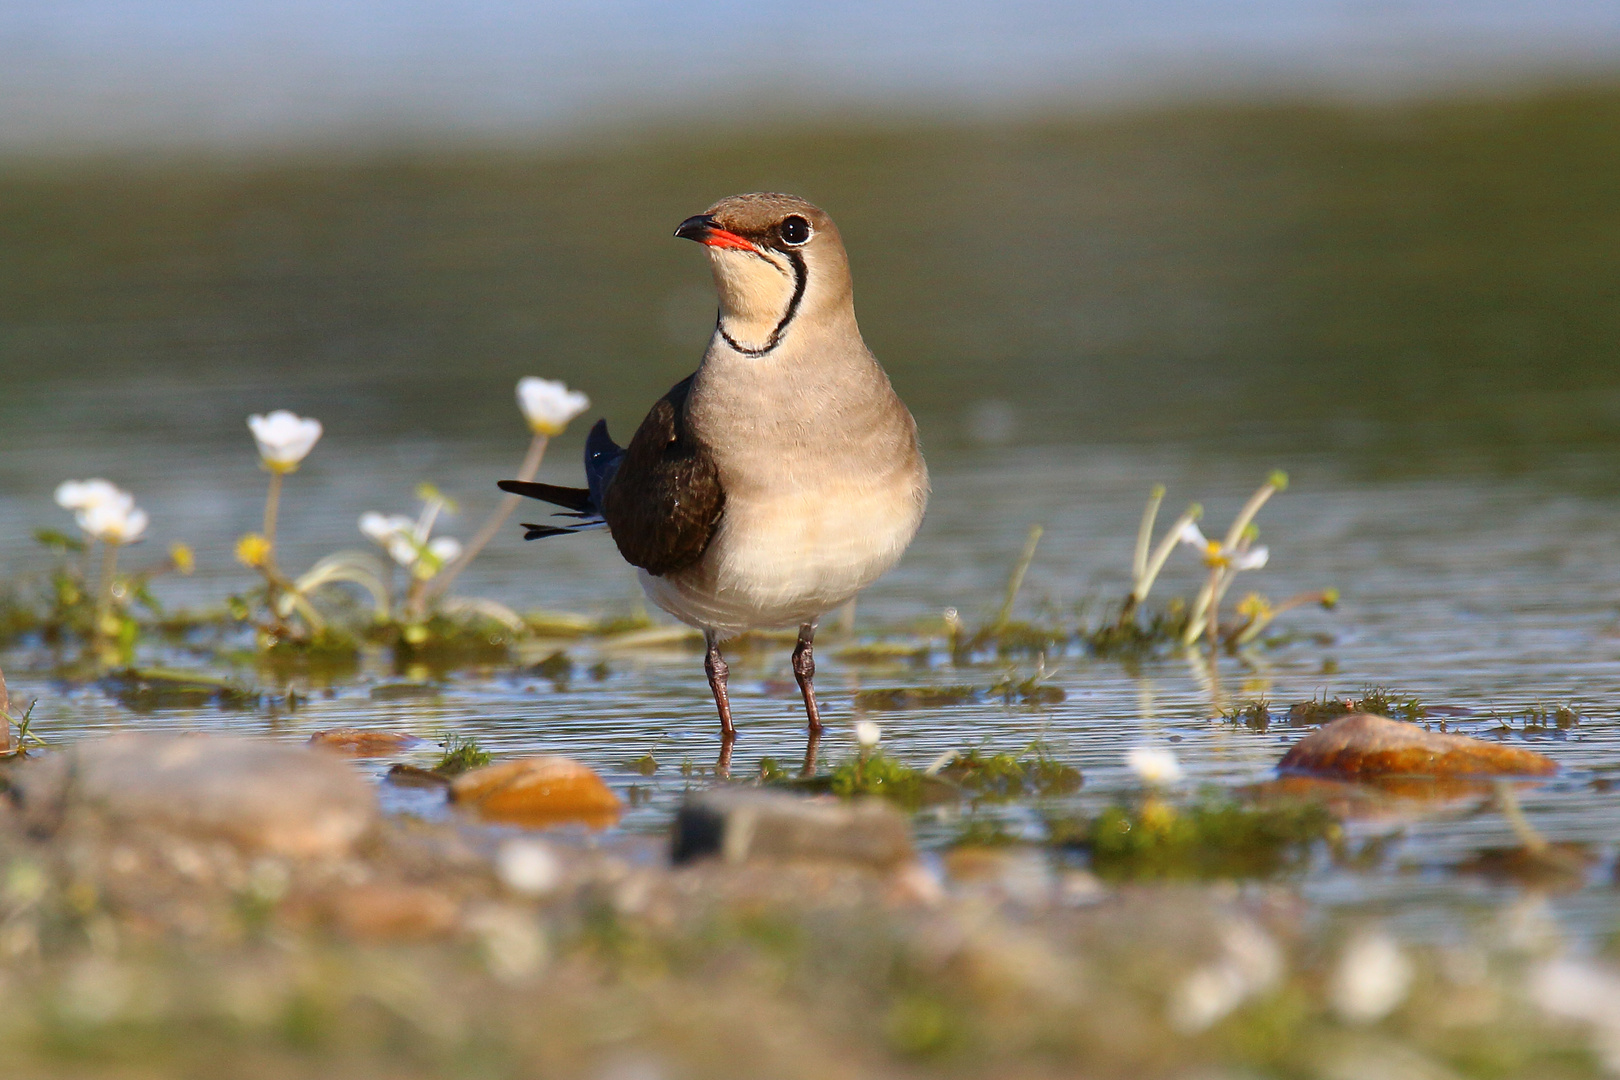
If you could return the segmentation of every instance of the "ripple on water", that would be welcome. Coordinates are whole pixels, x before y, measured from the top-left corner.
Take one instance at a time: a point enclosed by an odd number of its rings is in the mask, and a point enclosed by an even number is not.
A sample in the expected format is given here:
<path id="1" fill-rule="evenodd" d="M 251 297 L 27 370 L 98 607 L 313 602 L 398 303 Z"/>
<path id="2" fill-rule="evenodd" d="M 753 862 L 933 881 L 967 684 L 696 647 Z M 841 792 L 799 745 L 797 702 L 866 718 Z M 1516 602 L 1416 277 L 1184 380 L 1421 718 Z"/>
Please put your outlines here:
<path id="1" fill-rule="evenodd" d="M 1085 774 L 1085 787 L 1059 803 L 1093 808 L 1133 786 L 1123 755 L 1143 742 L 1172 746 L 1190 784 L 1238 785 L 1264 778 L 1298 732 L 1284 724 L 1259 732 L 1218 721 L 1218 708 L 1262 696 L 1281 704 L 1378 685 L 1461 710 L 1451 730 L 1490 734 L 1493 714 L 1573 702 L 1583 719 L 1568 732 L 1512 733 L 1558 760 L 1565 774 L 1520 795 L 1526 819 L 1550 840 L 1590 843 L 1600 857 L 1585 887 L 1550 900 L 1571 929 L 1594 938 L 1613 930 L 1612 866 L 1620 823 L 1619 754 L 1620 618 L 1620 503 L 1549 493 L 1534 483 L 1458 479 L 1387 484 L 1352 483 L 1323 464 L 1305 463 L 1260 518 L 1273 563 L 1238 584 L 1278 597 L 1331 584 L 1343 592 L 1338 612 L 1302 611 L 1285 623 L 1297 638 L 1246 663 L 1224 658 L 1213 675 L 1176 658 L 1126 666 L 1072 655 L 1050 659 L 1047 679 L 1067 693 L 1064 702 L 1040 707 L 977 703 L 878 713 L 885 750 L 919 766 L 950 750 L 1019 751 L 1038 739 Z M 568 649 L 585 666 L 605 660 L 606 679 L 577 678 L 564 687 L 528 674 L 451 678 L 434 698 L 379 702 L 369 692 L 381 675 L 309 696 L 296 710 L 173 710 L 135 716 L 93 688 L 68 688 L 30 672 L 40 657 L 7 657 L 14 701 L 40 698 L 35 724 L 49 736 L 71 737 L 126 728 L 239 730 L 297 741 L 324 727 L 386 727 L 430 737 L 455 730 L 499 756 L 558 752 L 590 763 L 629 804 L 619 834 L 661 833 L 686 789 L 710 783 L 718 730 L 696 654 L 604 654 L 579 643 Z M 1005 573 L 1033 520 L 1048 527 L 1022 593 L 1021 610 L 1071 613 L 1079 602 L 1119 596 L 1144 492 L 1156 480 L 1170 485 L 1170 501 L 1200 499 L 1217 525 L 1231 515 L 1263 469 L 1203 459 L 1052 450 L 939 469 L 931 517 L 904 564 L 861 599 L 861 629 L 898 626 L 955 605 L 971 623 L 994 612 Z M 1519 888 L 1449 871 L 1476 850 L 1515 843 L 1500 813 L 1465 808 L 1407 822 L 1375 868 L 1350 871 L 1319 859 L 1301 885 L 1312 900 L 1385 910 L 1413 932 L 1442 937 L 1460 913 L 1489 910 L 1523 894 Z M 569 548 L 510 545 L 466 577 L 466 591 L 527 605 L 606 611 L 634 592 L 605 537 L 586 537 Z M 740 732 L 732 771 L 748 775 L 766 756 L 791 764 L 803 754 L 802 714 L 794 696 L 779 689 L 791 678 L 786 649 L 736 657 L 733 695 Z M 830 724 L 821 755 L 834 760 L 852 754 L 851 701 L 856 691 L 874 686 L 992 684 L 1004 668 L 862 668 L 824 649 L 817 679 Z M 384 786 L 385 805 L 395 813 L 448 814 L 435 792 Z M 314 491 L 304 509 L 324 522 L 351 516 L 335 492 Z M 943 843 L 957 828 L 948 815 L 928 810 L 918 821 L 924 842 Z M 1156 595 L 1192 592 L 1198 570 L 1185 563 L 1168 572 Z M 1019 830 L 1035 827 L 1035 807 L 1017 803 L 988 810 Z M 257 493 L 233 489 L 210 498 L 248 516 Z M 206 485 L 205 472 L 179 469 L 170 483 Z M 1362 841 L 1388 826 L 1357 824 L 1351 838 Z M 659 764 L 650 777 L 631 764 L 648 754 Z M 468 464 L 468 487 L 492 465 Z M 380 777 L 384 766 L 363 760 L 356 765 Z"/>

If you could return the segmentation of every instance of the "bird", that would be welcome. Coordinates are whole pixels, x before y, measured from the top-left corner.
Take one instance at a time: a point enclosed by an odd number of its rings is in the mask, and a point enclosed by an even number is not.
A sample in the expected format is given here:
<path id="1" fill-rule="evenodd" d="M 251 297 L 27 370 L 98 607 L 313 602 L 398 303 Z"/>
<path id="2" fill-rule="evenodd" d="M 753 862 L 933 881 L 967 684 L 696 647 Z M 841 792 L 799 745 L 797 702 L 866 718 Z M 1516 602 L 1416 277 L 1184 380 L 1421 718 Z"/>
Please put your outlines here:
<path id="1" fill-rule="evenodd" d="M 599 419 L 585 441 L 586 488 L 501 480 L 500 489 L 557 505 L 570 524 L 524 524 L 526 540 L 606 528 L 653 604 L 704 634 L 706 673 L 722 728 L 721 773 L 725 772 L 735 734 L 722 643 L 752 629 L 799 628 L 791 665 L 803 699 L 811 743 L 804 766 L 809 771 L 823 726 L 814 688 L 814 637 L 820 618 L 844 605 L 899 561 L 923 521 L 931 488 L 915 421 L 863 339 L 855 317 L 851 271 L 840 233 L 827 212 L 801 198 L 776 192 L 730 196 L 680 223 L 673 234 L 704 246 L 718 295 L 716 326 L 699 367 L 654 404 L 625 448 L 617 445 Z"/>

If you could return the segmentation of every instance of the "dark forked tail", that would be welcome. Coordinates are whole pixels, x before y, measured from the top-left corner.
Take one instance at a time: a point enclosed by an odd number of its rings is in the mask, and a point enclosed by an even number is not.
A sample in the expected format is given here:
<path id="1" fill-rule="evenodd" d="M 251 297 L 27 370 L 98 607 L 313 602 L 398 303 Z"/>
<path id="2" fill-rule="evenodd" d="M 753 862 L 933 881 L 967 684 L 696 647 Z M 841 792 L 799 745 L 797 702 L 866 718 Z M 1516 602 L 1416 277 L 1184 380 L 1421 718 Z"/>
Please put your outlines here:
<path id="1" fill-rule="evenodd" d="M 577 518 L 576 524 L 558 526 L 524 523 L 525 541 L 606 527 L 601 514 L 602 498 L 624 454 L 624 450 L 615 444 L 608 433 L 605 420 L 598 420 L 587 437 L 584 462 L 588 488 L 574 488 L 536 482 L 503 480 L 496 485 L 503 491 L 549 503 L 563 509 L 553 516 Z"/>

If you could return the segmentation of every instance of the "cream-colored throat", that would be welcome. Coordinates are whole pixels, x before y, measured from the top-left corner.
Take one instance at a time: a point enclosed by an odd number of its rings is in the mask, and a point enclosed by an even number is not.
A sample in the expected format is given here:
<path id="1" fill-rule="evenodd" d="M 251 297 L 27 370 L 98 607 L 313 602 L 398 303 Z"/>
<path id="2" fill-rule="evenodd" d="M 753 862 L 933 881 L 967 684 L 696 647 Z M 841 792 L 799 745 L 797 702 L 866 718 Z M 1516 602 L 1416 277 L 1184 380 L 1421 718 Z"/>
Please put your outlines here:
<path id="1" fill-rule="evenodd" d="M 710 249 L 711 263 L 719 297 L 721 327 L 732 341 L 745 348 L 759 349 L 767 346 L 773 333 L 786 316 L 797 286 L 794 268 L 788 260 L 774 253 L 759 255 L 730 249 Z"/>

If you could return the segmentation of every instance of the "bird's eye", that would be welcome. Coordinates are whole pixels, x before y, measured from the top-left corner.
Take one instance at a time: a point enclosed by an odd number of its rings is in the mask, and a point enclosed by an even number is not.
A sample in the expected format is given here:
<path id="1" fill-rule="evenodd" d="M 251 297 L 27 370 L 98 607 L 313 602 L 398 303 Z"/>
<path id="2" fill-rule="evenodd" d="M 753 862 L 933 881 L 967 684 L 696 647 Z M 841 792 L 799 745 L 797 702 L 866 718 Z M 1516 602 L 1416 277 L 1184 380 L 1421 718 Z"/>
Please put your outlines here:
<path id="1" fill-rule="evenodd" d="M 801 245 L 808 241 L 812 232 L 810 224 L 804 217 L 797 215 L 791 215 L 784 219 L 779 226 L 779 234 L 783 242 L 789 245 L 796 246 Z"/>

